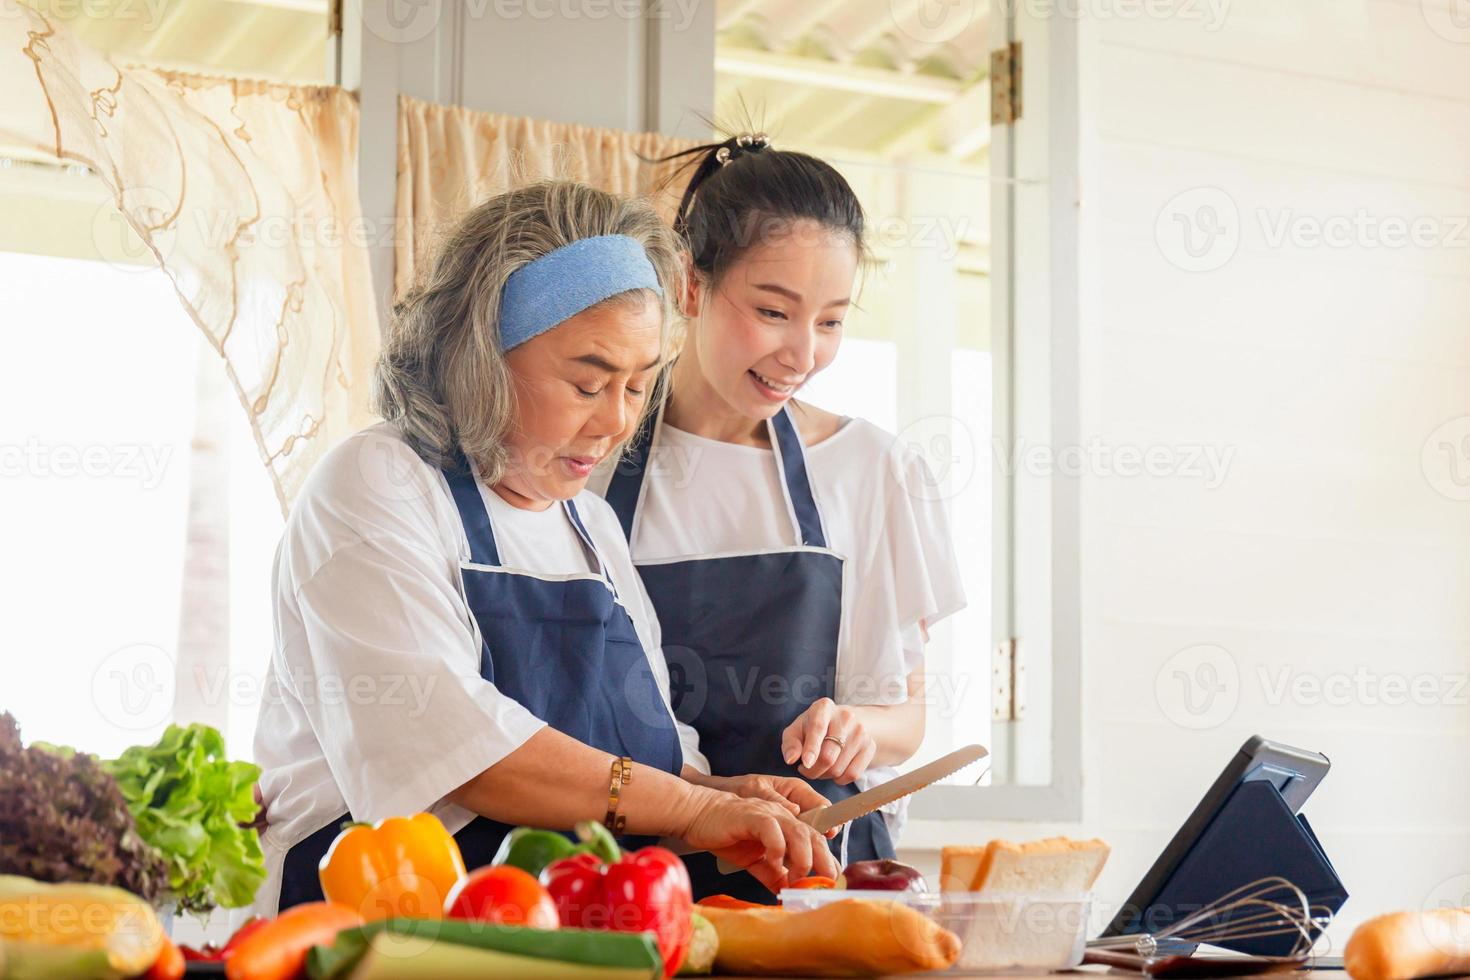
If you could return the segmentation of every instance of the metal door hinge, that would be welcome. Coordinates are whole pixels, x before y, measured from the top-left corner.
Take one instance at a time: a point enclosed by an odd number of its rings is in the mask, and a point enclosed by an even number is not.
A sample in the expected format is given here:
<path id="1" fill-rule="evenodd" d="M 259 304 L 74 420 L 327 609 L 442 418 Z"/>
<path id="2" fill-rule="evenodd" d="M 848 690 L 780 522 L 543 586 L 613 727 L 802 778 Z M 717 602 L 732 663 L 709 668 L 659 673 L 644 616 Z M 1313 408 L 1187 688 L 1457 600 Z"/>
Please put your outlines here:
<path id="1" fill-rule="evenodd" d="M 1011 638 L 997 645 L 994 652 L 992 674 L 992 719 L 996 721 L 1017 721 L 1023 717 L 1025 708 L 1024 691 L 1024 667 L 1018 639 Z"/>
<path id="2" fill-rule="evenodd" d="M 343 6 L 344 0 L 329 0 L 328 7 L 328 37 L 336 37 L 342 33 L 343 25 Z"/>
<path id="3" fill-rule="evenodd" d="M 1005 47 L 992 51 L 990 67 L 991 107 L 991 125 L 1012 124 L 1022 116 L 1022 50 L 1020 42 L 1010 42 Z"/>

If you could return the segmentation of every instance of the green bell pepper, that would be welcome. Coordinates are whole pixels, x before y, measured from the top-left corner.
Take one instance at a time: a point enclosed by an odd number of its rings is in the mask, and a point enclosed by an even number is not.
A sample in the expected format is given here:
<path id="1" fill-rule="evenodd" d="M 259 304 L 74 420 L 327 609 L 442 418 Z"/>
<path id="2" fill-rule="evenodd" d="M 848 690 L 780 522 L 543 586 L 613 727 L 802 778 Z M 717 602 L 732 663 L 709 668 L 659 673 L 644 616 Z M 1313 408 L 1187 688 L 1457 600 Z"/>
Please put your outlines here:
<path id="1" fill-rule="evenodd" d="M 496 865 L 506 864 L 520 868 L 535 877 L 539 877 L 543 869 L 554 862 L 579 853 L 595 853 L 607 860 L 609 852 L 616 856 L 616 842 L 600 823 L 596 828 L 602 832 L 581 843 L 574 842 L 559 832 L 530 827 L 518 827 L 511 831 L 503 841 L 492 862 Z"/>

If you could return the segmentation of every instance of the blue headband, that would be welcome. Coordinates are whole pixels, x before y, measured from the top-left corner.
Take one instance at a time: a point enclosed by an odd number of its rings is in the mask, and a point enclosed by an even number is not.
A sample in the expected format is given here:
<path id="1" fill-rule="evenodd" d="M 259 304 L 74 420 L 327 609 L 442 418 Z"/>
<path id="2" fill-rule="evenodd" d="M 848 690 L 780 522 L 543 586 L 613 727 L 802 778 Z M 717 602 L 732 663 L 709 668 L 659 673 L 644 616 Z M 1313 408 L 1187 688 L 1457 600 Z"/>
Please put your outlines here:
<path id="1" fill-rule="evenodd" d="M 510 275 L 503 290 L 500 315 L 501 349 L 508 351 L 602 301 L 620 293 L 643 287 L 663 296 L 655 271 L 641 243 L 626 235 L 604 235 L 577 240 L 537 258 Z"/>

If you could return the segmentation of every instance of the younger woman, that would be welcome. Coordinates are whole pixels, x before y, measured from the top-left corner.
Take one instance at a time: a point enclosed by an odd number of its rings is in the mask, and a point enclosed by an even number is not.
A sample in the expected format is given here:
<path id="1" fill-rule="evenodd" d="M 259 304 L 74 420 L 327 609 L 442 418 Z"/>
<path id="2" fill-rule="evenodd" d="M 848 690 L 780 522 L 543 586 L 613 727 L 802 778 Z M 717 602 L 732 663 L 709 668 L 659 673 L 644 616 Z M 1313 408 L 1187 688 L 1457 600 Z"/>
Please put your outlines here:
<path id="1" fill-rule="evenodd" d="M 892 767 L 912 756 L 923 736 L 922 669 L 926 628 L 964 606 L 946 515 L 923 491 L 930 478 L 923 462 L 888 433 L 861 419 L 840 417 L 795 399 L 796 392 L 836 358 L 864 244 L 864 212 L 846 181 L 829 164 L 805 154 L 771 149 L 763 136 L 744 136 L 688 151 L 698 160 L 676 217 L 692 266 L 681 305 L 689 333 L 666 380 L 668 400 L 609 478 L 605 493 L 618 516 L 661 625 L 676 716 L 696 729 L 715 776 L 749 772 L 797 774 L 833 802 L 895 775 Z M 901 810 L 856 820 L 831 846 L 845 861 L 890 857 Z M 708 854 L 688 858 L 697 896 L 723 892 L 766 903 L 774 898 L 749 875 L 722 876 Z"/>

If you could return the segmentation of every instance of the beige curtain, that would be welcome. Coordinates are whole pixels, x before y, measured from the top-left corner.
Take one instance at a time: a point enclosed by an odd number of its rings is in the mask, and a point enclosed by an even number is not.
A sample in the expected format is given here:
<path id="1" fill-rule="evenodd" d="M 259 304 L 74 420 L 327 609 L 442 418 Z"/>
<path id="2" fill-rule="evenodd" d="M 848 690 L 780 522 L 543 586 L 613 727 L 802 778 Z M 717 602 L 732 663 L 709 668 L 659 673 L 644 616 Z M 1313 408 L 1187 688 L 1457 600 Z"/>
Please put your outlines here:
<path id="1" fill-rule="evenodd" d="M 379 340 L 357 183 L 358 107 L 352 94 L 333 87 L 301 87 L 233 79 L 209 78 L 116 65 L 29 7 L 12 3 L 0 27 L 0 141 L 64 160 L 81 162 L 97 173 L 114 195 L 117 207 L 172 281 L 185 308 L 211 344 L 248 419 L 284 512 L 314 461 L 338 438 L 366 424 L 370 369 Z"/>
<path id="2" fill-rule="evenodd" d="M 637 133 L 552 122 L 435 104 L 400 96 L 398 114 L 398 168 L 395 297 L 402 296 L 431 254 L 436 231 L 474 204 L 513 187 L 545 178 L 576 179 L 615 193 L 650 197 L 667 219 L 671 220 L 682 188 L 668 184 L 679 164 L 656 165 L 645 162 L 694 146 L 696 141 L 678 139 L 655 133 Z"/>

